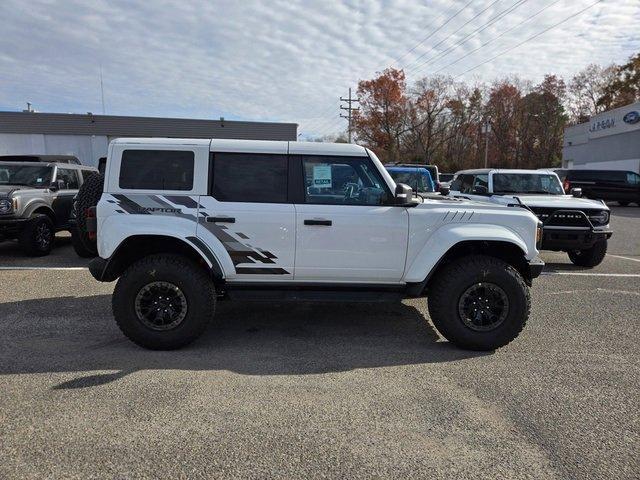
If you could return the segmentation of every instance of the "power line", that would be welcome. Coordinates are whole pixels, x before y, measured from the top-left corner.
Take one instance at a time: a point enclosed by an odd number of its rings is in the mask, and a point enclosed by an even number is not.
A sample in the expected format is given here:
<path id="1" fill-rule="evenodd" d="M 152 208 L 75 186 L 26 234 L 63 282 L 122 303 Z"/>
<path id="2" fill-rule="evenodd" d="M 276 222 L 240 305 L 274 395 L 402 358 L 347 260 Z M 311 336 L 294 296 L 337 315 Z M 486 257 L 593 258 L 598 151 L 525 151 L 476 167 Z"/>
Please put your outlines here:
<path id="1" fill-rule="evenodd" d="M 602 2 L 604 0 L 598 0 L 579 11 L 567 17 L 561 21 L 529 37 L 523 41 L 507 49 L 485 61 L 480 63 L 456 76 L 455 78 L 459 78 L 459 77 L 476 69 L 485 64 L 490 62 L 503 55 L 536 38 L 553 29 L 563 24 L 588 10 L 597 4 Z"/>
<path id="2" fill-rule="evenodd" d="M 498 39 L 509 33 L 515 29 L 530 21 L 549 8 L 560 2 L 562 0 L 555 0 L 531 16 L 508 29 L 502 32 L 498 35 L 490 39 L 486 42 L 450 63 L 442 67 L 432 74 L 435 75 L 464 59 Z"/>
<path id="3" fill-rule="evenodd" d="M 496 22 L 509 14 L 528 1 L 529 0 L 518 0 L 508 8 L 502 11 L 486 23 L 467 35 L 455 44 L 441 52 L 419 64 L 411 68 L 407 73 L 408 74 L 420 69 L 425 66 L 430 64 L 439 59 L 445 58 L 448 54 L 477 34 L 487 29 Z"/>
<path id="4" fill-rule="evenodd" d="M 390 66 L 399 63 L 401 59 L 402 59 L 408 55 L 439 31 L 449 23 L 467 8 L 474 0 L 471 0 L 467 3 L 453 15 L 447 19 L 447 20 L 425 37 L 404 54 L 388 65 Z"/>
<path id="5" fill-rule="evenodd" d="M 433 46 L 428 50 L 419 56 L 411 62 L 404 66 L 405 69 L 409 67 L 412 64 L 423 58 L 426 54 L 433 50 L 450 38 L 461 30 L 467 25 L 477 18 L 490 8 L 501 0 L 493 0 L 490 4 L 483 9 L 466 22 L 456 30 Z"/>

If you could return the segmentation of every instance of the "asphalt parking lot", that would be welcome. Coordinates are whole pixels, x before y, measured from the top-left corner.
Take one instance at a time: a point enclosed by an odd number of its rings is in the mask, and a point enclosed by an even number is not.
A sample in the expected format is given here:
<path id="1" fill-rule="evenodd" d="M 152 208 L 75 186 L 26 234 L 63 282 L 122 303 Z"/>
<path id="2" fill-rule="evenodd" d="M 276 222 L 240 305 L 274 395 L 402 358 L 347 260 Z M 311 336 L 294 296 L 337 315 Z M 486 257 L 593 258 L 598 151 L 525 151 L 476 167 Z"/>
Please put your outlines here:
<path id="1" fill-rule="evenodd" d="M 616 230 L 604 263 L 590 271 L 572 266 L 564 254 L 543 253 L 547 267 L 532 289 L 532 314 L 524 333 L 510 345 L 491 354 L 454 349 L 439 338 L 429 321 L 424 300 L 410 300 L 398 305 L 340 305 L 220 304 L 215 323 L 195 345 L 177 352 L 153 352 L 140 349 L 122 337 L 111 316 L 110 295 L 114 285 L 95 282 L 84 268 L 87 262 L 73 255 L 68 237 L 60 236 L 52 256 L 35 259 L 24 257 L 14 243 L 0 244 L 0 478 L 119 478 L 234 477 L 269 478 L 367 477 L 404 478 L 638 478 L 640 474 L 640 374 L 640 207 L 613 207 L 612 227 Z"/>

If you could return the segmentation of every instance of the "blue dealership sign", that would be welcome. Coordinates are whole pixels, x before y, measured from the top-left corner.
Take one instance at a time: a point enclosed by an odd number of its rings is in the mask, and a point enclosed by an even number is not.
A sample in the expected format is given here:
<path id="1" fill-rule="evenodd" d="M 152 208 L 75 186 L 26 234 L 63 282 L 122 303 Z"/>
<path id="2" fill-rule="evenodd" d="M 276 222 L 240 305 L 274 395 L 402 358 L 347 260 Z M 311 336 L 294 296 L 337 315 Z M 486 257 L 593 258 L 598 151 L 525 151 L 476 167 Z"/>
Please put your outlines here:
<path id="1" fill-rule="evenodd" d="M 636 123 L 640 122 L 640 112 L 636 111 L 631 111 L 624 115 L 623 120 L 625 123 L 630 124 L 636 124 Z"/>

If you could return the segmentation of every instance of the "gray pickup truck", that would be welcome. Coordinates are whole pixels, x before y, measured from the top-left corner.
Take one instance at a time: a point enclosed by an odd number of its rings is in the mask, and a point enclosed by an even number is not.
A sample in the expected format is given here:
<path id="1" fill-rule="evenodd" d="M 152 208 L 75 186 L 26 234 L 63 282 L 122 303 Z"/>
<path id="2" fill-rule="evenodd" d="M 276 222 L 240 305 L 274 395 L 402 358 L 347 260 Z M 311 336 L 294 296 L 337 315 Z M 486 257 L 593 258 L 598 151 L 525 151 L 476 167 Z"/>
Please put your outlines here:
<path id="1" fill-rule="evenodd" d="M 70 229 L 69 219 L 74 197 L 85 178 L 97 172 L 95 168 L 82 166 L 75 157 L 41 155 L 43 156 L 0 156 L 0 241 L 17 239 L 27 255 L 38 256 L 46 255 L 52 250 L 54 236 L 56 232 Z"/>

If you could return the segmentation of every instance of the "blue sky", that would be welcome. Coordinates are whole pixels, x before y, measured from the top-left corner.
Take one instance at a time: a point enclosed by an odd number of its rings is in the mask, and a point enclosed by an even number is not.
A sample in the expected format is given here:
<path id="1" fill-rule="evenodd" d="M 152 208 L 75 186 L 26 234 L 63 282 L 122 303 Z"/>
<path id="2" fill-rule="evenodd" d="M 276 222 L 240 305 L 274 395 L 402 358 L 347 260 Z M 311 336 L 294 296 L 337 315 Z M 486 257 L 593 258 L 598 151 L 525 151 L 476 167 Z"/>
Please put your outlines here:
<path id="1" fill-rule="evenodd" d="M 594 0 L 508 0 L 410 1 L 406 0 L 316 1 L 281 0 L 257 1 L 109 1 L 1 0 L 0 9 L 0 109 L 21 110 L 29 100 L 38 111 L 101 113 L 99 73 L 102 64 L 107 114 L 280 121 L 299 122 L 302 132 L 317 135 L 335 132 L 346 127 L 338 115 L 338 97 L 387 66 L 404 67 L 412 80 L 436 72 L 456 76 L 588 6 Z M 460 77 L 469 81 L 488 80 L 514 74 L 536 81 L 549 71 L 568 77 L 587 64 L 621 62 L 640 49 L 640 0 L 605 0 L 566 23 Z M 478 48 L 453 66 L 447 65 Z M 455 12 L 461 12 L 439 29 Z"/>

